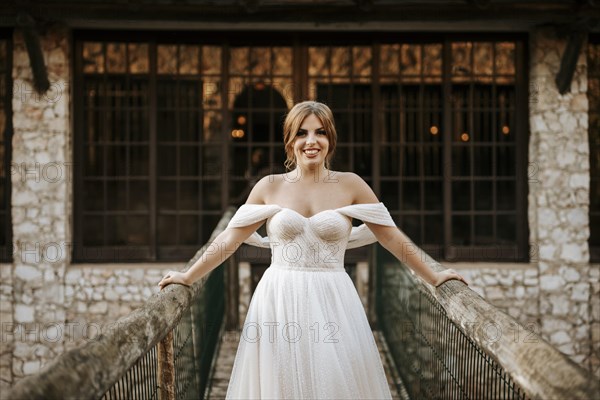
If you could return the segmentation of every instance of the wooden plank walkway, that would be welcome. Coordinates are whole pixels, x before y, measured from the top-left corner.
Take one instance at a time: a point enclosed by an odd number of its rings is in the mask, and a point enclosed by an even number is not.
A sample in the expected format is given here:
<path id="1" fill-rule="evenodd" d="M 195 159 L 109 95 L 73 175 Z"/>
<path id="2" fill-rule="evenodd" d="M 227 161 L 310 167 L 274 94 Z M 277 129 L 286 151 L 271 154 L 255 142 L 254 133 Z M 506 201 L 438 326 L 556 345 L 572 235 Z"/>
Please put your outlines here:
<path id="1" fill-rule="evenodd" d="M 225 399 L 226 393 L 239 341 L 239 333 L 235 331 L 226 331 L 221 340 L 215 369 L 212 373 L 206 397 L 207 400 L 214 400 Z M 406 398 L 401 396 L 394 381 L 398 379 L 388 362 L 388 358 L 385 353 L 386 349 L 383 337 L 380 332 L 375 331 L 374 334 L 380 353 L 392 395 L 393 400 L 399 399 L 402 400 Z"/>

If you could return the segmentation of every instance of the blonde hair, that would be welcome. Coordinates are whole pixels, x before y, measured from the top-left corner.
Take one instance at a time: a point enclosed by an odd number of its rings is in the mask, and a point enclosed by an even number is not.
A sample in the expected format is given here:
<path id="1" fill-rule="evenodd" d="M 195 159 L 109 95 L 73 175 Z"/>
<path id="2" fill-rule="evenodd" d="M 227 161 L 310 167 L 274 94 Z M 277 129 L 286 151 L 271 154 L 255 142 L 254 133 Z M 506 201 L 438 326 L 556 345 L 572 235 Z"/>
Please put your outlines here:
<path id="1" fill-rule="evenodd" d="M 330 170 L 330 164 L 335 150 L 337 139 L 337 134 L 334 121 L 333 114 L 329 107 L 322 103 L 314 101 L 305 101 L 297 104 L 290 110 L 285 119 L 283 128 L 284 132 L 284 146 L 286 155 L 286 159 L 284 163 L 286 170 L 290 170 L 296 165 L 296 161 L 293 149 L 293 145 L 297 134 L 305 118 L 312 114 L 318 118 L 322 124 L 329 142 L 329 148 L 325 160 L 325 167 Z"/>

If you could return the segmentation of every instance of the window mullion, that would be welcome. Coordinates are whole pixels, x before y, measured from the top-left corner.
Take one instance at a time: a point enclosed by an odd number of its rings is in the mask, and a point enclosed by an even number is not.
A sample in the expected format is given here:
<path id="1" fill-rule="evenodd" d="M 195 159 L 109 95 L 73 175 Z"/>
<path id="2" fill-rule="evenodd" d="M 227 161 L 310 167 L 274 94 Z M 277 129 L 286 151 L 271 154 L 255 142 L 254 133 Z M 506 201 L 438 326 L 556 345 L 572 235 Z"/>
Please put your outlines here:
<path id="1" fill-rule="evenodd" d="M 452 218 L 451 213 L 451 187 L 452 165 L 451 143 L 452 137 L 451 93 L 452 89 L 451 84 L 451 41 L 445 40 L 443 44 L 443 50 L 442 63 L 443 69 L 442 73 L 443 89 L 443 136 L 443 202 L 443 254 L 444 260 L 455 257 L 450 250 L 452 234 L 451 227 Z"/>
<path id="2" fill-rule="evenodd" d="M 157 157 L 156 153 L 157 139 L 157 45 L 156 41 L 152 40 L 149 44 L 149 72 L 150 76 L 149 89 L 149 111 L 148 115 L 149 121 L 149 170 L 150 216 L 150 232 L 149 251 L 148 258 L 152 261 L 157 261 L 157 241 L 158 237 L 157 226 Z"/>

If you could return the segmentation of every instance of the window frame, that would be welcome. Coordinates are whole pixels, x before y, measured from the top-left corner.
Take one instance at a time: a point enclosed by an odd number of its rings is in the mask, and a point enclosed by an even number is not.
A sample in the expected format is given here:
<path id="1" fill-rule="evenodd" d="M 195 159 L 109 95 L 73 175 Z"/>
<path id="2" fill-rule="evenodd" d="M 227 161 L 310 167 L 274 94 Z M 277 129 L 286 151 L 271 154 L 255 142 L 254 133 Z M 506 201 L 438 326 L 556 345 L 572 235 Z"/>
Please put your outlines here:
<path id="1" fill-rule="evenodd" d="M 592 229 L 592 214 L 600 214 L 600 210 L 596 209 L 592 210 L 591 197 L 593 193 L 594 185 L 600 185 L 600 176 L 594 176 L 591 167 L 591 158 L 593 155 L 592 144 L 590 141 L 590 132 L 592 128 L 591 125 L 588 125 L 588 136 L 590 163 L 590 194 L 589 215 L 588 219 L 590 231 L 590 235 L 588 239 L 589 252 L 590 256 L 590 263 L 600 263 L 600 246 L 592 246 L 592 234 L 600 235 L 600 228 L 597 227 L 594 232 Z M 586 57 L 589 57 L 589 48 L 592 46 L 600 46 L 600 32 L 589 33 L 587 45 L 585 49 Z M 600 72 L 595 71 L 595 78 L 600 82 Z M 600 118 L 600 112 L 596 110 L 597 118 Z M 589 107 L 588 113 L 592 113 L 592 107 Z M 588 81 L 590 76 L 590 71 L 588 67 Z M 600 92 L 597 96 L 600 102 Z M 600 145 L 595 146 L 600 150 Z M 590 86 L 588 85 L 588 91 Z"/>
<path id="2" fill-rule="evenodd" d="M 175 32 L 136 31 L 130 32 L 79 30 L 74 32 L 74 57 L 75 99 L 83 98 L 82 78 L 83 72 L 81 63 L 82 43 L 86 41 L 125 41 L 142 41 L 150 43 L 217 45 L 222 47 L 221 89 L 224 94 L 222 104 L 222 158 L 226 172 L 230 169 L 229 147 L 231 143 L 229 137 L 231 110 L 227 110 L 228 71 L 228 50 L 230 46 L 241 45 L 255 46 L 264 45 L 270 46 L 283 45 L 293 47 L 293 72 L 295 101 L 308 98 L 309 88 L 307 61 L 309 47 L 322 45 L 371 46 L 373 55 L 372 68 L 372 117 L 371 121 L 373 136 L 371 154 L 372 188 L 380 198 L 382 182 L 379 162 L 381 143 L 379 139 L 381 95 L 378 64 L 379 45 L 390 43 L 443 43 L 443 65 L 445 69 L 450 68 L 448 49 L 452 42 L 463 41 L 473 42 L 486 41 L 514 41 L 516 45 L 515 60 L 516 130 L 518 134 L 515 144 L 516 158 L 515 194 L 516 230 L 516 245 L 508 248 L 496 246 L 451 246 L 451 213 L 450 178 L 444 170 L 442 179 L 444 188 L 443 199 L 444 244 L 432 247 L 422 247 L 436 258 L 447 261 L 486 261 L 509 262 L 529 261 L 529 226 L 527 214 L 528 154 L 529 131 L 527 33 L 425 33 L 389 32 L 373 33 L 367 36 L 360 32 L 330 32 L 325 35 L 321 32 L 265 32 L 217 32 L 213 31 Z M 82 235 L 81 196 L 75 196 L 74 202 L 75 236 L 73 261 L 89 262 L 93 261 L 104 262 L 114 257 L 116 249 L 106 248 L 106 255 L 92 259 L 76 253 L 78 249 L 83 249 L 81 241 Z M 75 106 L 75 158 L 78 165 L 83 165 L 82 124 L 82 107 Z M 450 132 L 450 107 L 447 98 L 452 81 L 442 78 L 444 98 L 442 104 L 444 132 Z M 223 211 L 226 207 L 231 185 L 226 178 L 223 182 Z M 159 261 L 155 250 L 149 254 L 139 253 L 137 261 Z M 155 158 L 150 156 L 151 177 L 149 185 L 156 185 Z M 76 173 L 74 193 L 78 193 L 83 186 L 81 173 Z M 156 249 L 156 224 L 150 224 L 151 242 Z M 445 140 L 442 146 L 445 155 L 451 149 Z M 156 148 L 156 140 L 151 137 L 150 146 Z M 150 210 L 154 215 L 150 218 L 156 218 L 155 210 Z M 156 203 L 156 199 L 150 199 L 151 203 Z"/>
<path id="3" fill-rule="evenodd" d="M 3 137 L 4 154 L 3 165 L 6 175 L 4 185 L 4 191 L 0 195 L 4 197 L 4 201 L 6 206 L 3 212 L 7 222 L 1 227 L 4 231 L 6 242 L 0 249 L 0 262 L 13 262 L 13 247 L 12 242 L 13 238 L 12 227 L 12 209 L 11 194 L 12 190 L 11 175 L 12 146 L 13 128 L 13 113 L 12 106 L 13 84 L 12 73 L 13 63 L 13 29 L 0 29 L 0 40 L 6 40 L 7 46 L 7 56 L 6 60 L 7 68 L 5 77 L 6 81 L 5 105 L 6 125 L 4 132 L 0 132 Z"/>

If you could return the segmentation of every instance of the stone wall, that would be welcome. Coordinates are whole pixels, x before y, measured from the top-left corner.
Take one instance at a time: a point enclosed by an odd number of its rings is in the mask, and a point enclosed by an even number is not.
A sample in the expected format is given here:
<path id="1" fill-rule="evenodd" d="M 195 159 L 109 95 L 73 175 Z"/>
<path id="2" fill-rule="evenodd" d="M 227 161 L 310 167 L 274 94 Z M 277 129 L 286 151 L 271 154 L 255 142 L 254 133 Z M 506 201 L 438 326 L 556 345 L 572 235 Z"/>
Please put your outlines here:
<path id="1" fill-rule="evenodd" d="M 34 373 L 54 356 L 93 337 L 106 324 L 128 313 L 158 289 L 156 285 L 166 270 L 180 268 L 182 264 L 86 265 L 70 265 L 70 254 L 72 207 L 72 137 L 69 99 L 70 83 L 68 32 L 64 27 L 52 27 L 42 35 L 42 46 L 52 88 L 47 94 L 41 96 L 34 93 L 27 51 L 17 29 L 14 38 L 13 156 L 12 193 L 12 218 L 15 253 L 13 264 L 0 264 L 0 315 L 2 323 L 2 341 L 0 345 L 0 390 L 26 375 Z M 538 251 L 530 264 L 457 265 L 471 283 L 471 288 L 526 326 L 536 322 L 539 333 L 577 361 L 600 375 L 600 265 L 590 265 L 588 250 L 589 154 L 587 138 L 587 90 L 585 57 L 579 59 L 571 92 L 563 97 L 557 93 L 554 81 L 565 43 L 544 29 L 533 33 L 531 39 L 531 85 L 538 93 L 531 100 L 529 160 L 533 168 L 530 175 L 528 204 L 529 210 L 530 241 Z M 241 291 L 240 313 L 244 314 L 249 300 L 248 291 Z M 249 287 L 249 271 L 239 273 L 242 287 Z"/>
<path id="2" fill-rule="evenodd" d="M 600 379 L 600 264 L 590 264 L 590 279 L 591 283 L 590 298 L 590 327 L 591 352 L 588 365 L 590 370 Z"/>
<path id="3" fill-rule="evenodd" d="M 40 327 L 65 322 L 63 279 L 65 269 L 69 262 L 70 222 L 71 161 L 72 151 L 70 136 L 69 101 L 69 85 L 70 81 L 68 31 L 60 26 L 48 27 L 41 37 L 41 44 L 51 87 L 47 93 L 39 96 L 33 89 L 32 74 L 28 55 L 20 30 L 15 30 L 13 57 L 13 123 L 14 131 L 11 162 L 13 246 L 15 251 L 12 269 L 13 309 L 13 321 L 18 332 L 13 335 L 12 375 L 11 380 L 18 380 L 23 376 L 36 372 L 43 363 L 64 351 L 62 340 L 51 340 L 38 334 Z"/>
<path id="4" fill-rule="evenodd" d="M 5 393 L 12 382 L 12 357 L 14 345 L 12 337 L 9 333 L 13 326 L 13 299 L 12 276 L 12 264 L 0 264 L 0 333 L 1 337 L 0 344 L 0 393 Z"/>
<path id="5" fill-rule="evenodd" d="M 157 284 L 167 271 L 181 269 L 182 263 L 172 264 L 94 264 L 75 264 L 68 267 L 64 281 L 66 318 L 65 322 L 64 339 L 66 349 L 72 348 L 95 338 L 100 332 L 114 328 L 111 324 L 141 306 L 153 294 L 159 291 Z"/>
<path id="6" fill-rule="evenodd" d="M 532 329 L 535 333 L 540 333 L 539 318 L 539 280 L 537 267 L 533 264 L 521 263 L 517 264 L 505 263 L 443 263 L 447 266 L 459 271 L 469 283 L 469 287 L 489 302 L 511 316 L 527 329 Z"/>
<path id="7" fill-rule="evenodd" d="M 559 94 L 554 80 L 559 69 L 561 57 L 565 49 L 566 39 L 556 37 L 551 29 L 540 29 L 532 32 L 530 42 L 530 84 L 538 92 L 530 99 L 529 190 L 528 205 L 529 209 L 530 241 L 538 251 L 535 255 L 539 271 L 540 281 L 539 291 L 541 328 L 542 335 L 577 362 L 589 367 L 593 364 L 597 365 L 591 354 L 590 307 L 592 281 L 595 277 L 590 272 L 588 243 L 589 231 L 588 211 L 589 203 L 589 172 L 587 77 L 585 51 L 580 54 L 570 91 L 564 95 Z"/>

